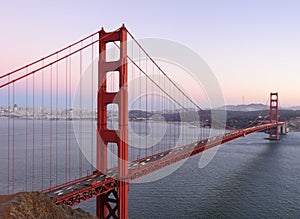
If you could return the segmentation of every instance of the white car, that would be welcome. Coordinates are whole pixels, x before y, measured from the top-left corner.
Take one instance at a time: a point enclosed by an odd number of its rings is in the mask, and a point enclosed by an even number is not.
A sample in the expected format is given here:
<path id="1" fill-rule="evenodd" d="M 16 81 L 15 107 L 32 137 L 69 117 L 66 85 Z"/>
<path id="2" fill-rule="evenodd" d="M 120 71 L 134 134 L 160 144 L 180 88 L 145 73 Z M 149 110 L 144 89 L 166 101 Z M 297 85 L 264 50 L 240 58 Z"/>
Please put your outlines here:
<path id="1" fill-rule="evenodd" d="M 53 193 L 59 196 L 63 194 L 64 194 L 63 191 L 64 190 L 59 190 Z"/>

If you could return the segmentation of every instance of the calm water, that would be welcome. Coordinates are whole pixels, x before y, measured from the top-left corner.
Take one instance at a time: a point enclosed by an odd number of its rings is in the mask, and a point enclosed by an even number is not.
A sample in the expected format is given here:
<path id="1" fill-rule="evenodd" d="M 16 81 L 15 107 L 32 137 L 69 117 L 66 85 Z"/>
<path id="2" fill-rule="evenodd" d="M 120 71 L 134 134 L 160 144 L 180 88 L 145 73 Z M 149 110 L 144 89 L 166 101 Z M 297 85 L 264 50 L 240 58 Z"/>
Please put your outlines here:
<path id="1" fill-rule="evenodd" d="M 264 139 L 267 135 L 263 133 L 256 133 L 221 146 L 212 160 L 203 168 L 197 168 L 201 155 L 196 156 L 189 159 L 176 171 L 159 180 L 148 183 L 130 183 L 129 202 L 129 212 L 130 218 L 255 218 L 300 218 L 300 132 L 293 132 L 283 137 L 281 141 L 273 142 Z M 0 184 L 5 185 L 7 173 L 6 167 L 7 161 L 5 148 L 5 133 L 0 133 L 2 142 L 0 155 L 1 171 Z M 24 169 L 15 170 L 15 190 L 24 190 L 24 180 L 21 176 Z M 91 200 L 78 206 L 95 214 L 95 201 Z M 24 157 L 23 145 L 16 142 L 15 157 L 20 158 Z M 16 122 L 16 128 L 20 139 L 24 138 L 20 124 L 25 124 Z M 60 155 L 62 168 L 58 174 L 64 176 L 65 171 L 64 164 L 64 155 Z M 77 163 L 78 152 L 71 159 L 71 163 Z M 44 143 L 45 155 L 50 147 L 49 143 Z M 83 172 L 89 168 L 89 164 L 84 160 Z M 78 175 L 78 168 L 74 167 L 70 174 Z M 32 175 L 31 163 L 28 163 L 28 174 Z M 31 187 L 31 175 L 27 180 L 29 190 Z M 37 155 L 42 152 L 37 149 L 35 163 L 39 162 Z M 2 185 L 0 193 L 6 193 L 6 187 Z M 64 135 L 62 131 L 60 141 L 65 142 Z M 49 181 L 46 177 L 44 181 L 45 187 Z M 72 145 L 77 143 L 70 137 Z M 39 175 L 39 170 L 35 169 L 35 175 Z M 21 162 L 17 162 L 16 166 L 25 164 Z M 6 127 L 2 120 L 0 125 Z M 61 122 L 63 128 L 66 122 Z M 45 142 L 50 138 L 45 136 Z M 45 166 L 45 173 L 49 168 Z M 35 128 L 39 128 L 37 122 Z"/>
<path id="2" fill-rule="evenodd" d="M 267 136 L 263 133 L 257 133 L 221 146 L 213 160 L 205 167 L 201 169 L 197 167 L 201 155 L 191 158 L 182 166 L 176 171 L 170 175 L 162 179 L 151 183 L 135 184 L 130 184 L 129 203 L 129 212 L 130 218 L 228 218 L 300 218 L 300 132 L 294 132 L 284 136 L 282 140 L 277 142 L 270 142 L 263 138 Z M 82 207 L 94 213 L 94 202 L 86 202 Z"/>

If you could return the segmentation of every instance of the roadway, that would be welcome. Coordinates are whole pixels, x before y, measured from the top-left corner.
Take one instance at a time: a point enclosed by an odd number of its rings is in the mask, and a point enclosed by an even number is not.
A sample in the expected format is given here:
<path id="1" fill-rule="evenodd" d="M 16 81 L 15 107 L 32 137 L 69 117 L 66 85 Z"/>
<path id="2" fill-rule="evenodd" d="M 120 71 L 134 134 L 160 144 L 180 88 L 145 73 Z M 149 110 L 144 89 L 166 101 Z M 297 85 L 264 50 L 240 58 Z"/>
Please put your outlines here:
<path id="1" fill-rule="evenodd" d="M 47 190 L 43 191 L 46 195 L 52 199 L 55 204 L 62 203 L 73 206 L 84 201 L 91 199 L 98 195 L 104 194 L 111 190 L 115 189 L 118 185 L 119 180 L 122 180 L 132 181 L 180 161 L 209 149 L 227 142 L 252 133 L 265 130 L 277 126 L 277 123 L 269 123 L 234 131 L 221 135 L 198 141 L 153 155 L 137 160 L 128 164 L 128 176 L 123 179 L 118 178 L 118 168 L 109 169 L 105 174 L 96 171 L 91 175 L 69 182 Z M 279 123 L 281 126 L 283 123 Z"/>

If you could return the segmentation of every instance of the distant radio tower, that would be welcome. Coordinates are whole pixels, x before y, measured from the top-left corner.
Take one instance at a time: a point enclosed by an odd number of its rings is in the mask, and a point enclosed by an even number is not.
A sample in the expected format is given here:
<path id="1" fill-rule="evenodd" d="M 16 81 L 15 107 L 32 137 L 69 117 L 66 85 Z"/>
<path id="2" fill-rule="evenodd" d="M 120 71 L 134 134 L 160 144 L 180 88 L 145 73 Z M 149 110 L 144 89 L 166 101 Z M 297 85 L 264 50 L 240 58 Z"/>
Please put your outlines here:
<path id="1" fill-rule="evenodd" d="M 242 104 L 245 105 L 245 99 L 243 95 L 242 98 Z"/>

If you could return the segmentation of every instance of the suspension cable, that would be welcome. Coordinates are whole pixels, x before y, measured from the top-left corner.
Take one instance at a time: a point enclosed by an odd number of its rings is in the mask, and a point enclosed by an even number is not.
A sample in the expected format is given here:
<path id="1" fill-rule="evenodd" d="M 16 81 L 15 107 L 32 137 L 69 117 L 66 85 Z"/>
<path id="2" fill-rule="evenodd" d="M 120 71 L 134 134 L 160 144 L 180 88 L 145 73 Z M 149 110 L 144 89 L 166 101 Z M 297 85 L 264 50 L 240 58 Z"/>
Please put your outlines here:
<path id="1" fill-rule="evenodd" d="M 138 46 L 152 62 L 166 78 L 182 93 L 197 109 L 204 112 L 204 114 L 205 114 L 211 118 L 211 115 L 206 112 L 194 101 L 184 92 L 182 90 L 165 72 L 163 70 L 155 61 L 149 54 L 141 45 L 127 29 L 127 32 L 133 40 Z M 234 129 L 236 128 L 229 127 L 221 121 L 215 119 L 213 120 L 221 124 L 223 126 L 219 126 L 221 127 L 225 126 L 223 127 L 230 129 Z"/>
<path id="2" fill-rule="evenodd" d="M 161 87 L 158 83 L 154 81 L 155 80 L 151 78 L 137 63 L 131 58 L 127 55 L 127 57 L 131 62 L 134 66 L 136 66 L 141 73 L 142 73 L 160 90 L 172 100 L 180 106 L 185 110 L 188 112 L 190 111 L 183 105 L 162 88 Z M 204 112 L 200 107 L 196 105 L 197 108 Z M 115 45 L 120 48 L 115 42 L 114 43 Z M 222 126 L 216 126 L 222 128 L 224 127 Z M 201 118 L 199 119 L 204 122 Z M 225 124 L 220 123 L 223 125 Z M 210 116 L 209 113 L 208 116 Z M 172 83 L 174 83 L 173 81 Z"/>
<path id="3" fill-rule="evenodd" d="M 67 58 L 68 57 L 73 55 L 79 52 L 104 39 L 119 31 L 119 29 L 112 32 L 111 32 L 100 39 L 94 41 L 84 46 L 82 46 L 78 49 L 74 51 L 71 53 L 59 58 L 57 57 L 56 60 L 51 62 L 26 74 L 18 77 L 17 78 L 12 80 L 8 80 L 8 82 L 0 85 L 0 88 L 4 87 L 12 83 L 29 76 L 30 75 L 34 74 L 34 73 L 39 71 L 50 66 Z M 81 40 L 76 43 L 69 46 L 52 54 L 27 65 L 20 68 L 12 72 L 0 76 L 0 79 L 6 77 L 7 77 L 23 69 L 39 62 L 55 55 L 57 56 L 57 55 L 68 48 L 73 47 L 73 46 L 83 42 L 85 40 Z M 99 31 L 92 35 L 94 35 L 100 32 L 101 31 Z"/>
<path id="4" fill-rule="evenodd" d="M 14 74 L 21 70 L 25 69 L 44 60 L 49 58 L 68 49 L 69 48 L 74 46 L 86 40 L 99 33 L 101 31 L 98 31 L 94 33 L 76 42 L 53 53 L 35 61 L 27 65 L 21 67 L 11 72 L 5 74 L 1 76 L 0 75 L 0 79 Z"/>

